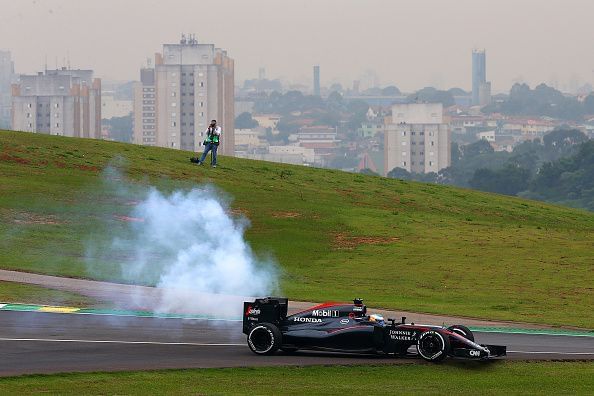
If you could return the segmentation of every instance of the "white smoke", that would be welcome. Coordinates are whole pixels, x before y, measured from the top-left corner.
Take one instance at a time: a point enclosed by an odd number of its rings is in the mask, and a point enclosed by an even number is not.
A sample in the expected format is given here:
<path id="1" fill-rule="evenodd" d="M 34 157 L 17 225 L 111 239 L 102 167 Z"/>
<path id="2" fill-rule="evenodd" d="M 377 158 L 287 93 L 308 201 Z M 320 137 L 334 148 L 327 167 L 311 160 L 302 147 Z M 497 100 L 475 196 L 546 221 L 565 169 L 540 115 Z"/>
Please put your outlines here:
<path id="1" fill-rule="evenodd" d="M 244 232 L 248 223 L 246 219 L 234 220 L 228 212 L 222 201 L 211 188 L 196 188 L 189 191 L 176 191 L 168 196 L 154 189 L 150 189 L 146 198 L 137 203 L 126 220 L 130 229 L 125 238 L 114 238 L 112 248 L 116 251 L 127 251 L 122 263 L 122 274 L 126 280 L 136 283 L 148 281 L 155 282 L 159 293 L 150 293 L 154 310 L 158 312 L 175 313 L 196 313 L 217 316 L 234 316 L 241 313 L 243 300 L 247 296 L 263 296 L 275 291 L 277 287 L 277 268 L 271 260 L 262 260 L 257 258 L 244 238 Z M 135 298 L 143 299 L 142 304 L 147 306 L 147 294 Z"/>

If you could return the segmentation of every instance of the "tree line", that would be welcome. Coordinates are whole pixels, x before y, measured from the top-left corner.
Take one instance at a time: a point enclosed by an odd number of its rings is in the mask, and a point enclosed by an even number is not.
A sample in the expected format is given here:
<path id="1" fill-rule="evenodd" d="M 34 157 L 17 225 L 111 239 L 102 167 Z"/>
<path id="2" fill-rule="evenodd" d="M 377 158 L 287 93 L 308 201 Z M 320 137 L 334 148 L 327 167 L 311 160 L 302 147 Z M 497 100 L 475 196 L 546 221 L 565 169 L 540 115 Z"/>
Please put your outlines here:
<path id="1" fill-rule="evenodd" d="M 558 203 L 594 211 L 594 141 L 588 139 L 584 133 L 575 129 L 556 129 L 540 139 L 525 142 L 516 146 L 511 153 L 505 152 L 496 152 L 487 141 L 483 140 L 461 147 L 454 142 L 451 147 L 452 165 L 436 173 L 420 174 L 410 173 L 401 168 L 396 168 L 387 173 L 388 177 L 410 180 L 453 185 L 485 191 Z"/>

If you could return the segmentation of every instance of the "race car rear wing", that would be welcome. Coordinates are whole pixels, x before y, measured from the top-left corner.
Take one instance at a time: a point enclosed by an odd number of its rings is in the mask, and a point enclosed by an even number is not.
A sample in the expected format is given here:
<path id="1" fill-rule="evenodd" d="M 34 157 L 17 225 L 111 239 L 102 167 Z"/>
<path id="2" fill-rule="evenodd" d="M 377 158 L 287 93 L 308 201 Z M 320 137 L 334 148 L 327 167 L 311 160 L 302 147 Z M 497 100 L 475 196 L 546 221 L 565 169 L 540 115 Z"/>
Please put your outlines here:
<path id="1" fill-rule="evenodd" d="M 252 302 L 244 302 L 243 327 L 243 333 L 248 334 L 250 330 L 255 324 L 263 322 L 272 323 L 278 325 L 281 321 L 286 319 L 288 308 L 288 298 L 270 297 L 256 299 Z"/>

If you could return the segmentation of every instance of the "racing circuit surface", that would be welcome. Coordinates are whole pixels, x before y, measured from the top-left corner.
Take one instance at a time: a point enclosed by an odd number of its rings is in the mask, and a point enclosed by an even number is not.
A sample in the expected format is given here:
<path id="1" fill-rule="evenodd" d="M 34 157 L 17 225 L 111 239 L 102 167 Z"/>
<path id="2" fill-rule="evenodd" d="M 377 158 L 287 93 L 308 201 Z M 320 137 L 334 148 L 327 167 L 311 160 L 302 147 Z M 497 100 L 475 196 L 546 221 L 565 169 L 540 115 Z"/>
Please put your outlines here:
<path id="1" fill-rule="evenodd" d="M 176 319 L 62 314 L 50 313 L 0 311 L 0 376 L 38 373 L 49 373 L 79 371 L 104 371 L 180 368 L 233 367 L 287 365 L 342 364 L 390 364 L 423 362 L 419 359 L 336 354 L 304 351 L 289 355 L 281 352 L 272 356 L 256 356 L 248 349 L 239 321 Z M 494 333 L 475 332 L 477 342 L 508 345 L 508 359 L 536 360 L 567 359 L 594 359 L 594 337 L 581 336 Z"/>

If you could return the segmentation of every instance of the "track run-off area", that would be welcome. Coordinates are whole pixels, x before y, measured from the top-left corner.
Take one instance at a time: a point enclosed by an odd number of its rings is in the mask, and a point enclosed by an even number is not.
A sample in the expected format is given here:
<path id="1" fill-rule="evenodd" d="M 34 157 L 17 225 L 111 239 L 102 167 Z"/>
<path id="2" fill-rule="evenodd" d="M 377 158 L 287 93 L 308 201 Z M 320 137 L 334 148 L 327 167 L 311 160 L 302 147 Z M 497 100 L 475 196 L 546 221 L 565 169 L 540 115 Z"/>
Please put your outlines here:
<path id="1" fill-rule="evenodd" d="M 0 376 L 40 373 L 135 370 L 180 368 L 235 367 L 290 365 L 342 364 L 393 364 L 422 363 L 419 359 L 337 354 L 322 352 L 299 351 L 293 354 L 278 353 L 272 356 L 256 356 L 248 348 L 241 330 L 241 320 L 236 318 L 194 317 L 190 315 L 167 315 L 138 311 L 117 311 L 14 304 L 0 304 Z M 594 360 L 594 333 L 568 330 L 506 328 L 471 326 L 479 343 L 507 345 L 508 351 L 507 359 L 522 360 Z"/>

